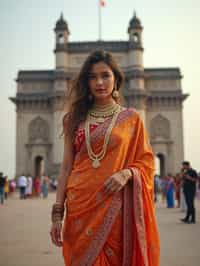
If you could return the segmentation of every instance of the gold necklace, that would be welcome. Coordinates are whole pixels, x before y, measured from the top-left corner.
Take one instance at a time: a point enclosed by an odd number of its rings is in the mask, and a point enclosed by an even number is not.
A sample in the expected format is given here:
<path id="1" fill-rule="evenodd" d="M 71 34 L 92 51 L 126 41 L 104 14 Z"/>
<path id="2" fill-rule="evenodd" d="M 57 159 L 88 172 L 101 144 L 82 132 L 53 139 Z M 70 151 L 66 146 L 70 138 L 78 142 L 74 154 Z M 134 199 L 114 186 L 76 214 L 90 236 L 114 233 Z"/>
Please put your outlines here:
<path id="1" fill-rule="evenodd" d="M 104 157 L 105 156 L 111 133 L 117 119 L 119 113 L 121 109 L 120 105 L 118 105 L 118 107 L 115 112 L 113 116 L 110 124 L 106 132 L 102 149 L 99 153 L 95 154 L 92 149 L 90 141 L 90 124 L 89 119 L 87 119 L 85 124 L 86 140 L 86 145 L 89 158 L 92 160 L 92 165 L 94 168 L 98 168 L 100 165 L 100 159 L 101 161 Z"/>
<path id="2" fill-rule="evenodd" d="M 88 115 L 94 118 L 96 118 L 96 121 L 100 123 L 103 122 L 104 122 L 105 118 L 107 118 L 114 115 L 114 113 L 118 110 L 119 106 L 118 104 L 113 104 L 113 103 L 109 105 L 107 105 L 104 107 L 95 105 L 90 111 L 89 109 Z"/>

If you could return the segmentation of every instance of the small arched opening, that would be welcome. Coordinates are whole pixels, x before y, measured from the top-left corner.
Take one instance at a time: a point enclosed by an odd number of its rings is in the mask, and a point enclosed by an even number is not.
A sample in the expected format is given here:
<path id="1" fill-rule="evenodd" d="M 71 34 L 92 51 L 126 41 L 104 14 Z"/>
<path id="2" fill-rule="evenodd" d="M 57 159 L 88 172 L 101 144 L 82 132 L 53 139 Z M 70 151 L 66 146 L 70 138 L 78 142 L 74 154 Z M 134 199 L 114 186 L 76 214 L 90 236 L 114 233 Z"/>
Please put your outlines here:
<path id="1" fill-rule="evenodd" d="M 166 174 L 166 165 L 165 158 L 164 154 L 160 153 L 156 154 L 155 162 L 156 168 L 156 174 L 158 174 L 162 179 Z"/>
<path id="2" fill-rule="evenodd" d="M 37 156 L 35 159 L 35 176 L 41 177 L 41 176 L 44 171 L 44 160 L 42 156 Z"/>

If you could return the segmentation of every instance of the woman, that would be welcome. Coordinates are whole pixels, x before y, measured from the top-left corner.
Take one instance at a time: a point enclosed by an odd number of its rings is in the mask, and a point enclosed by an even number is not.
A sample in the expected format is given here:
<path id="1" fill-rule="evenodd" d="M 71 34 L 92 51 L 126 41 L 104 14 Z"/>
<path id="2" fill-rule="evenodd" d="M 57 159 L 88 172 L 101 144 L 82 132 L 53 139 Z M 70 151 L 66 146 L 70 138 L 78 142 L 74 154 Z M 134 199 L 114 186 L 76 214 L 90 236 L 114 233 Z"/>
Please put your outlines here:
<path id="1" fill-rule="evenodd" d="M 162 203 L 164 203 L 166 199 L 167 187 L 167 181 L 168 183 L 167 178 L 166 176 L 163 176 L 161 180 L 161 191 L 162 199 Z"/>
<path id="2" fill-rule="evenodd" d="M 9 189 L 9 183 L 8 176 L 5 176 L 5 183 L 4 187 L 5 199 L 9 198 L 8 197 Z"/>
<path id="3" fill-rule="evenodd" d="M 30 198 L 32 195 L 32 188 L 33 184 L 32 177 L 31 178 L 30 173 L 27 178 L 27 185 L 25 195 L 26 193 L 26 198 Z"/>
<path id="4" fill-rule="evenodd" d="M 181 177 L 179 173 L 177 173 L 175 179 L 175 192 L 177 203 L 177 207 L 180 208 L 180 196 L 181 182 Z"/>
<path id="5" fill-rule="evenodd" d="M 63 246 L 63 253 L 65 265 L 84 266 L 88 265 L 101 266 L 108 265 L 159 266 L 159 241 L 153 205 L 153 185 L 154 163 L 152 151 L 141 119 L 135 110 L 121 107 L 118 103 L 119 95 L 119 90 L 122 86 L 123 76 L 111 54 L 103 51 L 94 51 L 86 60 L 76 80 L 71 86 L 75 97 L 69 113 L 64 118 L 64 157 L 61 168 L 55 203 L 52 209 L 52 225 L 50 234 L 54 245 Z M 67 212 L 65 216 L 62 237 L 61 241 L 61 233 L 64 205 L 65 203 Z"/>
<path id="6" fill-rule="evenodd" d="M 44 174 L 44 176 L 42 178 L 42 186 L 41 187 L 42 195 L 44 199 L 48 197 L 49 182 L 49 180 L 48 176 Z"/>
<path id="7" fill-rule="evenodd" d="M 40 177 L 38 176 L 36 176 L 33 182 L 34 186 L 34 188 L 35 196 L 39 198 L 40 197 L 41 189 L 41 184 Z"/>
<path id="8" fill-rule="evenodd" d="M 166 198 L 167 200 L 167 208 L 174 208 L 174 183 L 173 176 L 170 174 L 168 174 L 167 179 L 168 179 L 167 186 Z"/>

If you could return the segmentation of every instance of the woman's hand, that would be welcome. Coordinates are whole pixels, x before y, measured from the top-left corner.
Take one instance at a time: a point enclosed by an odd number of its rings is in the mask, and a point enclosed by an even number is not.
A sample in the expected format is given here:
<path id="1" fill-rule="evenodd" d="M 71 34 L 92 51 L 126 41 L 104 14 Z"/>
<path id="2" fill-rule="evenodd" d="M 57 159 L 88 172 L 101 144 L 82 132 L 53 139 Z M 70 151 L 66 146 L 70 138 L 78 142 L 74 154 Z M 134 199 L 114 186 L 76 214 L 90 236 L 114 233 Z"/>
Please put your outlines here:
<path id="1" fill-rule="evenodd" d="M 52 223 L 50 234 L 52 242 L 52 243 L 58 247 L 61 247 L 62 245 L 61 235 L 62 227 L 62 222 L 54 222 L 56 223 Z"/>
<path id="2" fill-rule="evenodd" d="M 124 169 L 114 174 L 108 178 L 104 184 L 104 190 L 106 194 L 109 194 L 120 191 L 126 184 L 132 176 L 132 172 L 128 169 Z"/>

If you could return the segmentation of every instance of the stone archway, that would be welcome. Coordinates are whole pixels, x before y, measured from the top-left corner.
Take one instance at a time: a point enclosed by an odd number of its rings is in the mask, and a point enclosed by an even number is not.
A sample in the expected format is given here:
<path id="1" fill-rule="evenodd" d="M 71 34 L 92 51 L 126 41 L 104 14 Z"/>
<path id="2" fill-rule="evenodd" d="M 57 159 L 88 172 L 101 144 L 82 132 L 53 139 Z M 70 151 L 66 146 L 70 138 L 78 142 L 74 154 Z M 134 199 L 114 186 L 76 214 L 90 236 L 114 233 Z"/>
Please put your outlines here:
<path id="1" fill-rule="evenodd" d="M 41 156 L 36 156 L 34 162 L 34 172 L 35 176 L 41 177 L 41 176 L 44 171 L 45 166 L 44 165 L 44 158 Z"/>
<path id="2" fill-rule="evenodd" d="M 157 157 L 158 161 L 159 174 L 161 178 L 165 176 L 166 174 L 166 162 L 165 155 L 161 153 L 157 153 L 159 154 L 156 154 L 156 159 Z"/>
<path id="3" fill-rule="evenodd" d="M 150 125 L 150 136 L 151 142 L 153 149 L 157 162 L 159 173 L 158 173 L 161 177 L 165 176 L 167 172 L 172 171 L 171 156 L 170 149 L 173 142 L 171 140 L 171 131 L 170 122 L 167 118 L 160 114 L 158 114 L 151 120 Z"/>
<path id="4" fill-rule="evenodd" d="M 43 173 L 48 171 L 49 167 L 50 155 L 50 151 L 52 146 L 50 142 L 50 129 L 47 121 L 39 116 L 30 121 L 28 128 L 29 137 L 28 138 L 28 143 L 26 144 L 27 150 L 27 155 L 28 155 L 26 160 L 28 171 L 34 176 L 41 176 Z"/>

